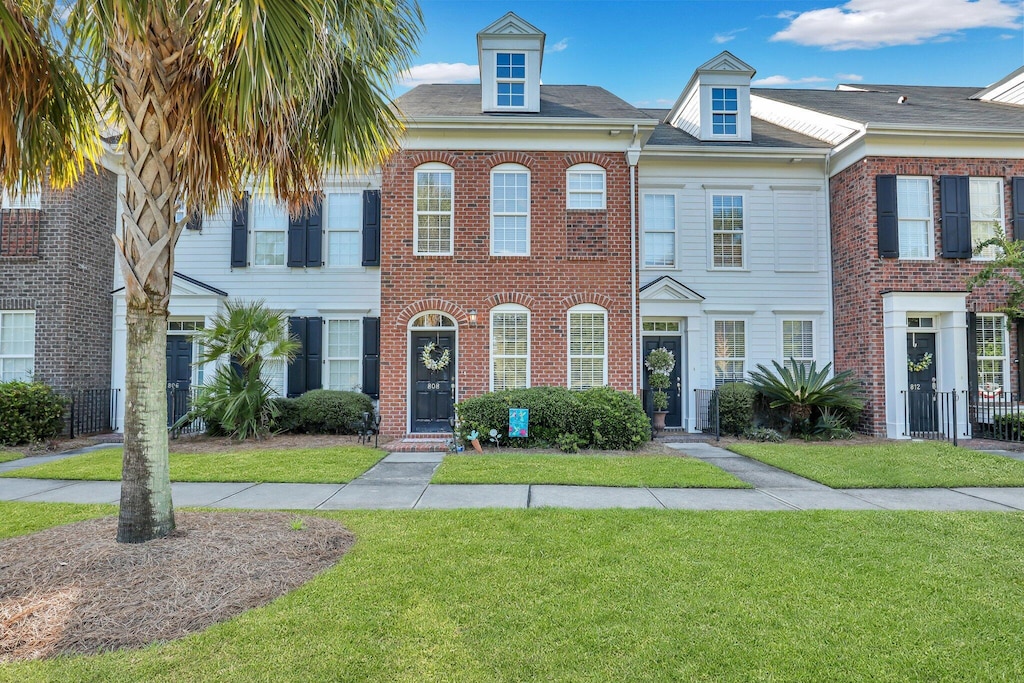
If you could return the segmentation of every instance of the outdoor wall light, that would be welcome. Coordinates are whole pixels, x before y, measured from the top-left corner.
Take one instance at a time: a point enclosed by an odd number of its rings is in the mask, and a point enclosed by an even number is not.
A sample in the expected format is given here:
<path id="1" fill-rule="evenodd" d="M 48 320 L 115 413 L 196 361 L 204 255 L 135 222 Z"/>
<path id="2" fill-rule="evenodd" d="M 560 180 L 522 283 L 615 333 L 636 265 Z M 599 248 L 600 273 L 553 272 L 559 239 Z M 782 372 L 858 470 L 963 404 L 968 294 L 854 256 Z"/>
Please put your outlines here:
<path id="1" fill-rule="evenodd" d="M 470 324 L 475 325 L 477 322 L 477 313 L 476 309 L 469 309 L 468 312 L 469 320 Z"/>

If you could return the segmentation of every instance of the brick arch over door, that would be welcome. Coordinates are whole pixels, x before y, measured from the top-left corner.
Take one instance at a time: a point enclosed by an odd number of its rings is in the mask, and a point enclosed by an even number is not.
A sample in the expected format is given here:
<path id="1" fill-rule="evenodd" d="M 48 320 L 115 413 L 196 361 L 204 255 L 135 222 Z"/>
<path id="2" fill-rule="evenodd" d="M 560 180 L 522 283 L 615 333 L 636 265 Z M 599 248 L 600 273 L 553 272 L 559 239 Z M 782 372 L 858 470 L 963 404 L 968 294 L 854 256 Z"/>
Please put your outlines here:
<path id="1" fill-rule="evenodd" d="M 432 298 L 419 300 L 408 305 L 398 314 L 395 321 L 396 325 L 405 328 L 415 316 L 428 311 L 438 311 L 451 316 L 460 327 L 469 323 L 469 317 L 465 310 L 456 304 L 445 300 Z"/>

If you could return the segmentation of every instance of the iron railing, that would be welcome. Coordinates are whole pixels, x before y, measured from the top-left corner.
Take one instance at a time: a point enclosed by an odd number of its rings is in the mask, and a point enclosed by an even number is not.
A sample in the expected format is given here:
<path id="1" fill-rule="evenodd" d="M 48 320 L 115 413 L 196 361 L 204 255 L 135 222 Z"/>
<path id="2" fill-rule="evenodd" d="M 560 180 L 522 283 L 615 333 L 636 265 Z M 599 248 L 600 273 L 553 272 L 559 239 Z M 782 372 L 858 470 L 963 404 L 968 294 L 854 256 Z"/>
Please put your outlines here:
<path id="1" fill-rule="evenodd" d="M 17 257 L 37 257 L 39 253 L 39 236 L 41 220 L 41 211 L 37 209 L 2 209 L 0 213 L 0 256 Z"/>
<path id="2" fill-rule="evenodd" d="M 194 401 L 200 390 L 199 387 L 178 388 L 168 387 L 167 392 L 167 423 L 170 436 L 176 438 L 181 435 L 203 433 L 206 429 L 205 421 L 200 417 L 188 417 Z"/>
<path id="3" fill-rule="evenodd" d="M 718 389 L 695 389 L 696 429 L 706 434 L 714 434 L 716 441 L 720 439 L 719 393 Z"/>
<path id="4" fill-rule="evenodd" d="M 958 391 L 902 391 L 904 414 L 904 436 L 921 439 L 950 441 L 956 446 L 958 442 Z"/>
<path id="5" fill-rule="evenodd" d="M 80 436 L 116 431 L 120 390 L 108 388 L 98 389 L 71 389 L 58 391 L 68 402 L 66 417 L 66 432 L 70 439 Z"/>
<path id="6" fill-rule="evenodd" d="M 1024 408 L 1019 395 L 980 391 L 969 397 L 969 419 L 974 437 L 1014 442 L 1024 442 Z"/>

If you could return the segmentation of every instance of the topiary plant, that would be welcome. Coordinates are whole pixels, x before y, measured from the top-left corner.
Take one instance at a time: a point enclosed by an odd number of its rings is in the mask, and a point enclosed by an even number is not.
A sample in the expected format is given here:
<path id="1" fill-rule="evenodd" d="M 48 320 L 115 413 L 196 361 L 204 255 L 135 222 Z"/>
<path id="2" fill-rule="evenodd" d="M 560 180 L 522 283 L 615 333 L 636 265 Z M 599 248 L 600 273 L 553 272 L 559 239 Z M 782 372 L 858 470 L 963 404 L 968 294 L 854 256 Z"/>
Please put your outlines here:
<path id="1" fill-rule="evenodd" d="M 670 387 L 671 381 L 671 374 L 675 366 L 676 361 L 673 353 L 664 347 L 660 347 L 652 350 L 645 359 L 645 365 L 649 372 L 648 381 L 650 388 L 654 390 L 652 397 L 654 411 L 666 411 L 668 407 L 668 396 L 664 390 Z"/>

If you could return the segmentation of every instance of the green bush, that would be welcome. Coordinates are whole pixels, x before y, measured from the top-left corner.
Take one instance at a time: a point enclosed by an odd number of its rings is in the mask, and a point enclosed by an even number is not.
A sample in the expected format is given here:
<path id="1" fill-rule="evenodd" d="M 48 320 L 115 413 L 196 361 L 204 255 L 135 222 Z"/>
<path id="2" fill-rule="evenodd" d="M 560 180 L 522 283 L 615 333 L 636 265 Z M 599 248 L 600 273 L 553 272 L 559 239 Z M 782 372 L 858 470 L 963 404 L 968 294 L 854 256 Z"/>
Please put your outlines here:
<path id="1" fill-rule="evenodd" d="M 49 387 L 40 383 L 28 383 L 20 381 L 0 383 L 0 445 L 17 445 L 34 442 L 54 437 L 62 433 L 65 425 L 64 418 L 66 400 L 57 394 Z"/>
<path id="2" fill-rule="evenodd" d="M 271 429 L 276 432 L 281 433 L 288 433 L 300 431 L 301 427 L 301 414 L 296 399 L 278 397 L 270 400 L 276 410 L 276 414 L 271 421 Z"/>
<path id="3" fill-rule="evenodd" d="M 758 392 L 749 384 L 742 382 L 732 382 L 721 385 L 718 390 L 720 422 L 719 427 L 722 434 L 739 436 L 745 433 L 752 427 L 754 419 L 754 404 Z"/>
<path id="4" fill-rule="evenodd" d="M 747 431 L 744 435 L 747 439 L 761 442 L 780 443 L 785 442 L 785 437 L 777 430 L 766 427 L 756 427 Z"/>
<path id="5" fill-rule="evenodd" d="M 992 417 L 993 421 L 989 435 L 993 438 L 1017 441 L 1024 439 L 1024 413 L 1014 412 L 1015 413 L 997 414 Z"/>
<path id="6" fill-rule="evenodd" d="M 609 449 L 635 449 L 650 438 L 650 425 L 638 398 L 629 393 L 602 388 L 578 392 L 562 387 L 537 387 L 526 389 L 503 390 L 464 400 L 456 406 L 460 427 L 460 436 L 465 440 L 473 430 L 485 435 L 493 428 L 503 435 L 508 435 L 508 409 L 513 408 L 529 409 L 529 435 L 525 438 L 503 438 L 502 443 L 511 447 L 557 447 L 561 444 L 568 444 L 565 435 L 577 435 L 579 446 Z"/>
<path id="7" fill-rule="evenodd" d="M 363 413 L 374 413 L 372 401 L 367 395 L 357 392 L 318 389 L 306 392 L 294 400 L 299 416 L 299 430 L 315 434 L 356 434 L 363 422 Z"/>

